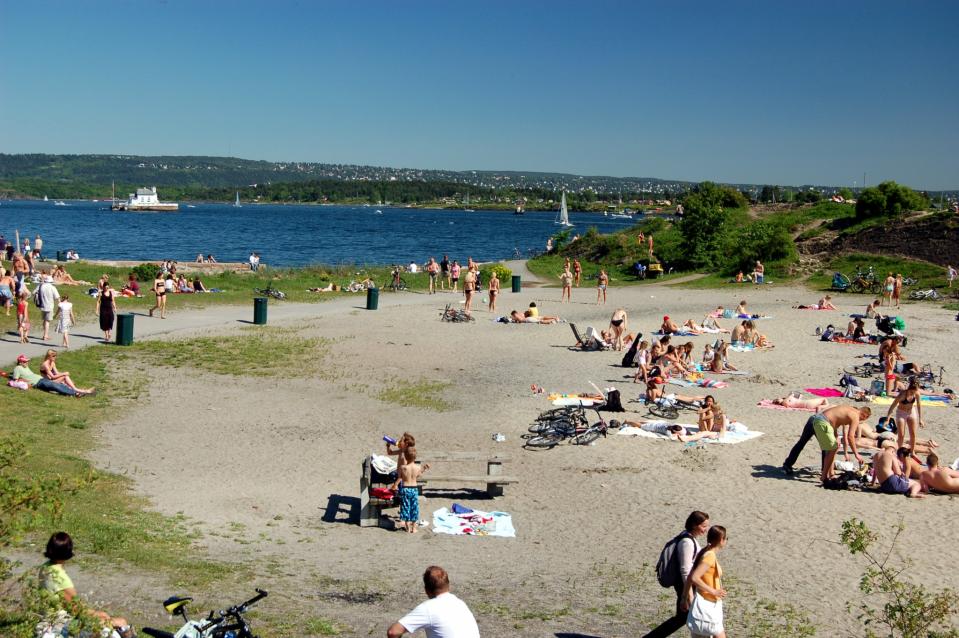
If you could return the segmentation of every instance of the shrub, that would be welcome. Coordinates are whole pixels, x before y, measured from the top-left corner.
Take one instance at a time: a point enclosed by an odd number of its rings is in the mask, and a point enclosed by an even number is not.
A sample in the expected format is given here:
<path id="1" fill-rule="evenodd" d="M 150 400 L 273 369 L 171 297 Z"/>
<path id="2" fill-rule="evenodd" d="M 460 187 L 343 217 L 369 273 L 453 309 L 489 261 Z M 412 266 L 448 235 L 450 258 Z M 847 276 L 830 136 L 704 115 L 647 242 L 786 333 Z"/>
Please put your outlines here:
<path id="1" fill-rule="evenodd" d="M 137 280 L 138 282 L 147 282 L 152 281 L 155 279 L 157 272 L 161 270 L 159 265 L 151 263 L 143 263 L 133 267 L 132 272 Z"/>
<path id="2" fill-rule="evenodd" d="M 482 282 L 487 282 L 491 279 L 491 275 L 494 270 L 501 282 L 509 282 L 513 271 L 502 263 L 485 264 L 481 269 Z"/>
<path id="3" fill-rule="evenodd" d="M 900 185 L 893 181 L 886 181 L 877 186 L 864 189 L 859 195 L 856 205 L 856 217 L 860 219 L 881 216 L 894 217 L 899 216 L 908 211 L 921 210 L 929 206 L 929 201 L 926 195 L 917 192 L 905 186 Z"/>

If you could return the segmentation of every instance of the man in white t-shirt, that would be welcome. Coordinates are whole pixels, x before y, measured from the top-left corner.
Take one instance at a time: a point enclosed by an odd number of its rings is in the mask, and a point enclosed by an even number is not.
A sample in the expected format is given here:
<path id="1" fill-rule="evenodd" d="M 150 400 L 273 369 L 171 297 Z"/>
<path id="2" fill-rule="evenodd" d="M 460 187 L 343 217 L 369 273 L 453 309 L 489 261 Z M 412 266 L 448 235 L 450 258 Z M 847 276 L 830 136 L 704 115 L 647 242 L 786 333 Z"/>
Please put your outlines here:
<path id="1" fill-rule="evenodd" d="M 449 576 L 443 568 L 436 566 L 430 566 L 425 571 L 423 577 L 425 591 L 429 599 L 419 605 L 412 611 L 388 628 L 387 638 L 399 638 L 408 633 L 413 633 L 424 628 L 427 638 L 479 638 L 480 634 L 474 616 L 464 602 L 449 592 Z"/>
<path id="2" fill-rule="evenodd" d="M 49 339 L 49 329 L 57 304 L 60 299 L 59 293 L 50 275 L 43 275 L 39 290 L 40 305 L 39 308 L 42 320 L 43 330 L 43 335 L 42 340 L 45 341 Z"/>

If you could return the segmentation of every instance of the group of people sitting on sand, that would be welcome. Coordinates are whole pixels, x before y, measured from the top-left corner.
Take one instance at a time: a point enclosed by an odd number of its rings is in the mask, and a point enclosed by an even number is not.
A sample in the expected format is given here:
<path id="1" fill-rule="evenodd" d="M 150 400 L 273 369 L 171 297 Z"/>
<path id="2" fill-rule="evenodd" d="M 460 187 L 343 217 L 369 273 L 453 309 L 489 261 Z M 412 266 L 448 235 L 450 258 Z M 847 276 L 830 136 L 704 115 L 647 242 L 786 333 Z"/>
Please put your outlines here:
<path id="1" fill-rule="evenodd" d="M 631 363 L 638 368 L 633 378 L 635 383 L 647 383 L 652 379 L 665 379 L 671 376 L 684 377 L 688 375 L 703 372 L 721 373 L 738 371 L 728 358 L 729 344 L 723 340 L 705 345 L 702 360 L 698 364 L 694 359 L 693 353 L 695 346 L 691 341 L 677 346 L 671 343 L 671 336 L 667 335 L 655 341 L 640 340 L 635 349 Z"/>

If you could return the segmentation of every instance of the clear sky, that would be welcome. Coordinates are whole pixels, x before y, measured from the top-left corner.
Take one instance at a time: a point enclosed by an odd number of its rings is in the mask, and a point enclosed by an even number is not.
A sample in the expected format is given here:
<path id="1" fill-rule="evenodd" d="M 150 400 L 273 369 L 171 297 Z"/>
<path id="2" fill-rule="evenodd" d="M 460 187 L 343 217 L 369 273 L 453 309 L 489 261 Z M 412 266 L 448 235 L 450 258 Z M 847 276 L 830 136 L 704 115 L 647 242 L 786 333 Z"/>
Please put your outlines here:
<path id="1" fill-rule="evenodd" d="M 0 0 L 0 152 L 187 154 L 427 168 L 543 171 L 755 183 L 853 185 L 891 179 L 925 189 L 959 188 L 959 2 L 918 0 L 697 2 L 390 0 L 309 1 L 249 0 L 82 1 Z"/>

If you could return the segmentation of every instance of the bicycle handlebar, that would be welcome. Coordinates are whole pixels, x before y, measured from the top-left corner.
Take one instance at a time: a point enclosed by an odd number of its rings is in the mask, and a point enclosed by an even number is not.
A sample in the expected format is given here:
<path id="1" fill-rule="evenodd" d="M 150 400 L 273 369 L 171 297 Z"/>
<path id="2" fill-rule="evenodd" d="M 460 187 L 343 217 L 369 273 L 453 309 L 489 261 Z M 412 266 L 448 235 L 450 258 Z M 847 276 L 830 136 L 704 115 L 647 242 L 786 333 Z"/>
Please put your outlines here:
<path id="1" fill-rule="evenodd" d="M 211 628 L 221 623 L 229 617 L 235 617 L 244 622 L 240 615 L 248 609 L 248 608 L 264 598 L 268 596 L 268 592 L 262 589 L 256 588 L 257 595 L 250 599 L 238 605 L 235 605 L 225 610 L 216 611 L 216 612 L 211 611 L 210 617 L 208 617 L 208 624 L 200 628 L 201 633 L 208 631 Z"/>

